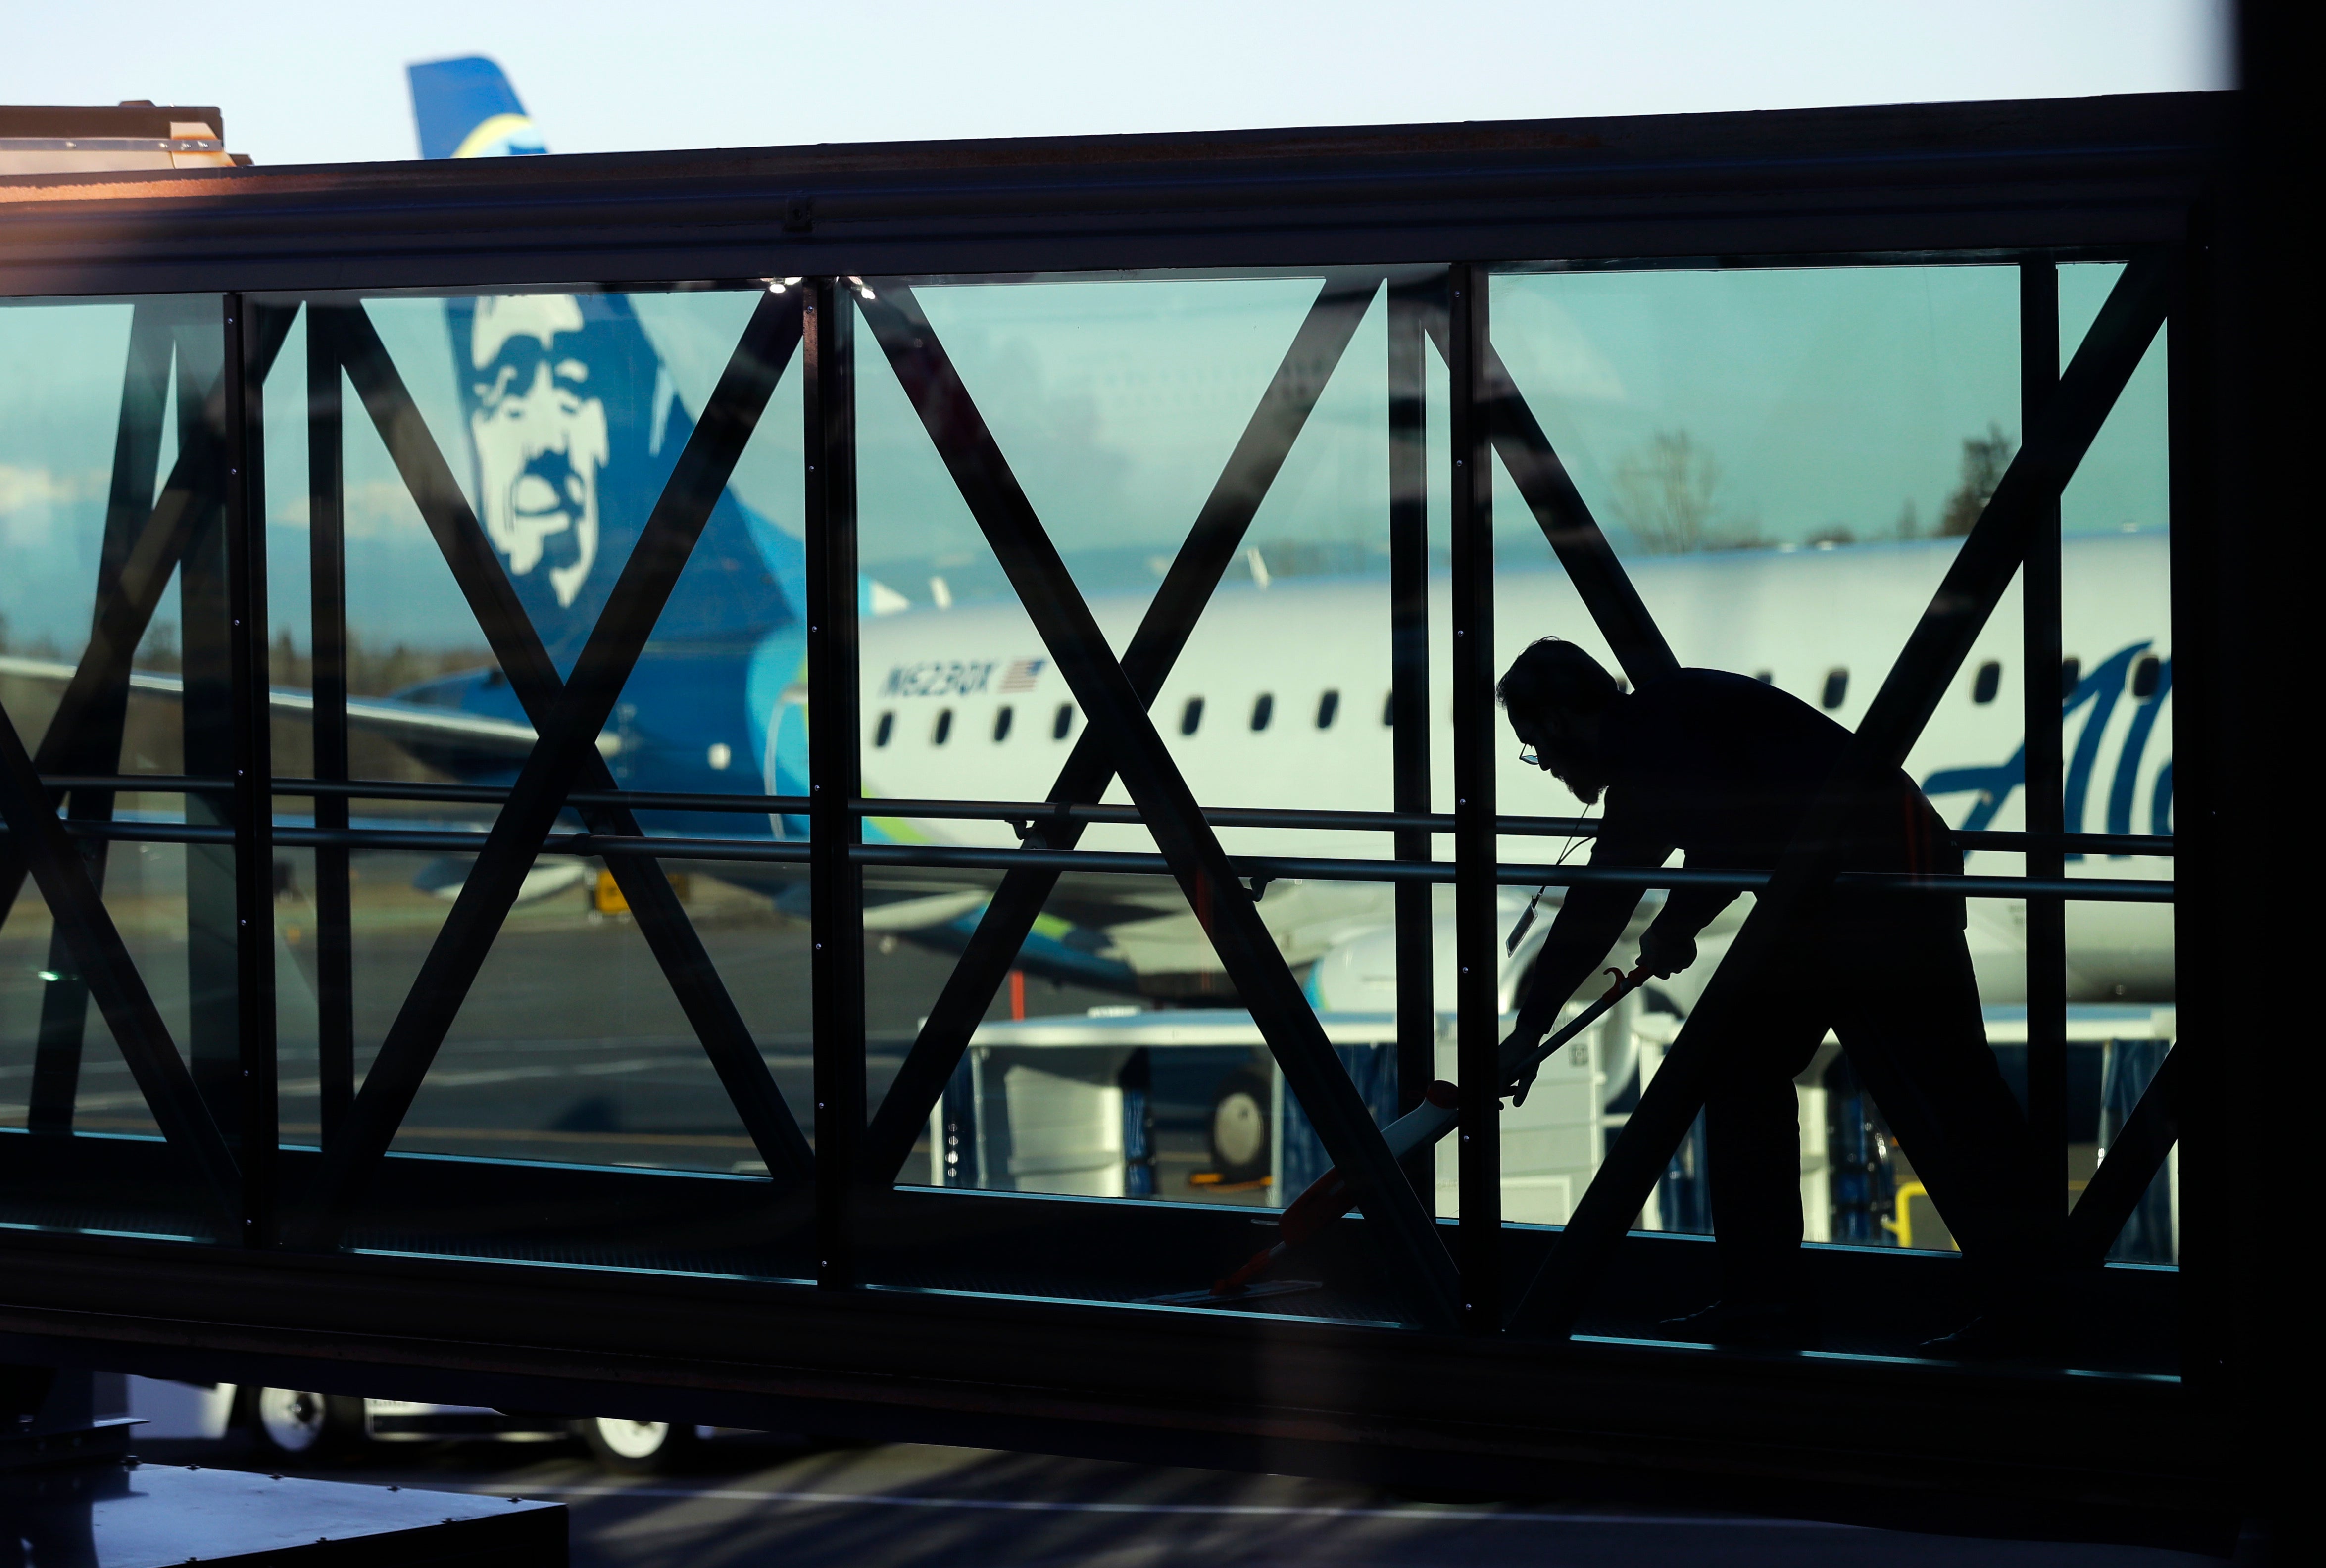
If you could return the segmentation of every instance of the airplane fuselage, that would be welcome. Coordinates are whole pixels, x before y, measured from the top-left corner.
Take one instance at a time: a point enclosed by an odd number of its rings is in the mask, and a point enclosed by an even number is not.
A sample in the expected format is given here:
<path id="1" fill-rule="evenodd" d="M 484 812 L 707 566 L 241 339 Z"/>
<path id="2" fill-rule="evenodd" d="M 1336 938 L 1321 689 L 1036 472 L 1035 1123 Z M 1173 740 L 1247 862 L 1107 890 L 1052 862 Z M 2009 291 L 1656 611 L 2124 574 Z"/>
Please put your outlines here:
<path id="1" fill-rule="evenodd" d="M 1388 584 L 1382 578 L 1225 583 L 1205 613 L 1150 711 L 1195 796 L 1208 806 L 1388 811 L 1391 806 Z M 863 787 L 868 797 L 1041 800 L 1084 726 L 1071 693 L 1022 610 L 1009 604 L 898 613 L 862 626 Z M 1863 714 L 1952 558 L 1953 540 L 1878 546 L 1653 558 L 1627 563 L 1642 598 L 1682 663 L 1763 676 L 1852 726 Z M 2066 545 L 2062 645 L 2075 672 L 2061 682 L 2070 832 L 2171 832 L 2170 610 L 2166 536 L 2150 533 L 2075 538 Z M 1909 759 L 1908 769 L 1956 825 L 2011 830 L 2024 823 L 2016 759 L 2023 741 L 2021 633 L 2015 590 L 1997 609 Z M 2070 907 L 2071 986 L 2078 997 L 2169 999 L 2172 992 L 2169 906 L 2078 902 Z M 1568 636 L 1605 659 L 1605 648 L 1563 572 L 1550 565 L 1496 572 L 1498 664 L 1540 635 Z M 1386 833 L 1235 829 L 1222 834 L 1231 851 L 1372 858 L 1390 852 Z M 1497 801 L 1503 814 L 1565 815 L 1578 809 L 1561 785 L 1519 759 L 1514 742 L 1498 747 Z M 1006 824 L 873 818 L 876 837 L 1003 847 L 1016 840 Z M 1996 960 L 2018 949 L 2024 909 L 2014 900 L 1976 904 L 1973 941 Z M 1433 806 L 1451 809 L 1450 707 L 1442 673 L 1430 690 Z M 1146 601 L 1127 596 L 1093 598 L 1091 608 L 1116 649 L 1127 645 Z M 2070 863 L 2071 876 L 2170 877 L 2169 862 L 2121 858 Z M 1440 578 L 1431 589 L 1432 670 L 1450 668 L 1448 585 Z M 1082 840 L 1090 849 L 1152 849 L 1138 827 L 1098 826 Z M 1503 860 L 1549 860 L 1563 847 L 1558 840 L 1506 838 Z M 1971 871 L 2015 872 L 2020 858 L 1987 852 L 1969 857 Z M 2007 964 L 1981 962 L 1992 994 Z M 1129 800 L 1119 780 L 1105 798 Z"/>

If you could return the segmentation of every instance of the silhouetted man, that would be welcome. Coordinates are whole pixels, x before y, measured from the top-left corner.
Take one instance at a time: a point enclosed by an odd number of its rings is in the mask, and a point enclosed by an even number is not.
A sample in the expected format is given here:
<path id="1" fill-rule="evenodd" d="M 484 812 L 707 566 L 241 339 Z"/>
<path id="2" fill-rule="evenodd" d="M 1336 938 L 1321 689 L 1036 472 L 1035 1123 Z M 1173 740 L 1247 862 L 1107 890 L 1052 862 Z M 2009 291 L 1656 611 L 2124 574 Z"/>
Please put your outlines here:
<path id="1" fill-rule="evenodd" d="M 1985 1285 L 2014 1285 L 2038 1266 L 2042 1241 L 2033 1209 L 2034 1168 L 2024 1116 L 1987 1049 L 1959 895 L 1831 887 L 1800 914 L 1717 1039 L 1707 1110 L 1710 1195 L 1722 1280 L 1721 1300 L 1672 1327 L 1718 1342 L 1797 1346 L 1815 1336 L 1796 1275 L 1802 1233 L 1794 1082 L 1831 1028 L 1888 1119 Z M 1677 848 L 1697 869 L 1768 870 L 1781 857 L 1843 752 L 1849 732 L 1805 703 L 1763 682 L 1718 671 L 1683 669 L 1626 695 L 1604 668 L 1575 645 L 1547 638 L 1526 649 L 1497 690 L 1526 757 L 1563 781 L 1584 804 L 1606 802 L 1591 865 L 1659 868 Z M 1621 936 L 1642 895 L 1634 888 L 1587 884 L 1568 890 L 1539 960 L 1513 1037 L 1536 1043 Z M 1866 793 L 1841 824 L 1842 865 L 1852 871 L 1958 875 L 1947 825 L 1903 772 Z M 1676 887 L 1640 939 L 1640 961 L 1662 977 L 1694 962 L 1697 934 L 1736 896 L 1732 891 Z"/>

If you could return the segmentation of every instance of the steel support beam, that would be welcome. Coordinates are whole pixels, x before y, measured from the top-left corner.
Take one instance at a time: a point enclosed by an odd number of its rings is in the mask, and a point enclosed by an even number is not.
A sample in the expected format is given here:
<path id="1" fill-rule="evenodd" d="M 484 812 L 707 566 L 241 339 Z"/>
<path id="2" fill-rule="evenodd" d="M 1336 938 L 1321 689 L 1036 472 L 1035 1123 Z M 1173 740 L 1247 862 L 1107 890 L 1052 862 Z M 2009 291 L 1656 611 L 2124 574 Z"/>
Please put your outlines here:
<path id="1" fill-rule="evenodd" d="M 854 1284 L 860 1146 L 865 1128 L 865 1073 L 862 872 L 850 852 L 861 838 L 861 820 L 851 807 L 860 793 L 861 733 L 858 674 L 853 316 L 850 287 L 839 280 L 822 277 L 810 285 L 802 339 L 809 700 L 810 827 L 817 1279 L 835 1289 Z"/>
<path id="2" fill-rule="evenodd" d="M 1423 816 L 1431 812 L 1429 705 L 1428 454 L 1427 428 L 1427 317 L 1445 311 L 1445 282 L 1440 278 L 1394 285 L 1389 295 L 1388 348 L 1392 809 L 1402 815 Z M 1401 1115 L 1417 1108 L 1437 1075 L 1433 895 L 1429 884 L 1400 881 L 1394 889 L 1398 1105 Z M 1427 1209 L 1436 1208 L 1436 1149 L 1426 1142 L 1403 1162 L 1407 1175 Z M 1433 857 L 1432 835 L 1424 828 L 1403 828 L 1393 834 L 1392 853 L 1400 861 L 1423 864 Z"/>
<path id="3" fill-rule="evenodd" d="M 1741 113 L 1326 129 L 572 155 L 554 165 L 389 162 L 344 167 L 326 182 L 296 167 L 88 189 L 68 201 L 35 186 L 0 209 L 0 289 L 13 294 L 188 292 L 225 289 L 567 289 L 578 279 L 729 279 L 816 273 L 959 276 L 1159 268 L 1260 269 L 1437 262 L 1457 255 L 1661 264 L 2110 247 L 2179 242 L 2239 109 L 2228 94 L 2194 92 L 2017 103 L 1927 104 Z"/>
<path id="4" fill-rule="evenodd" d="M 1153 701 L 1222 576 L 1234 560 L 1251 522 L 1383 280 L 1383 273 L 1373 271 L 1327 277 L 1123 654 L 1122 667 L 1144 702 Z M 1056 882 L 1056 869 L 1012 869 L 997 889 L 871 1122 L 863 1147 L 866 1179 L 878 1184 L 894 1181 Z M 1114 775 L 1114 762 L 1103 737 L 1085 728 L 1048 796 L 1057 803 L 1095 803 Z M 1028 848 L 1071 850 L 1080 840 L 1082 823 L 1045 820 L 1028 836 Z"/>
<path id="5" fill-rule="evenodd" d="M 312 775 L 317 781 L 344 784 L 349 778 L 349 750 L 342 371 L 322 312 L 312 308 L 307 313 L 306 365 Z M 353 965 L 349 851 L 345 845 L 323 844 L 314 848 L 317 954 L 318 1067 L 321 1143 L 333 1144 L 345 1122 L 354 1094 Z M 313 796 L 314 824 L 320 830 L 343 832 L 349 829 L 349 799 L 340 793 Z"/>
<path id="6" fill-rule="evenodd" d="M 196 499 L 178 572 L 181 686 L 180 710 L 183 765 L 188 775 L 233 783 L 236 762 L 234 589 L 226 534 L 228 492 L 238 482 L 230 472 L 229 437 L 240 412 L 241 376 L 226 353 L 219 314 L 210 313 L 181 326 L 177 349 L 178 449 L 201 450 L 214 479 Z M 229 1145 L 240 1138 L 245 1082 L 240 1037 L 236 853 L 231 840 L 188 844 L 182 855 L 185 905 L 186 1052 L 194 1079 Z M 205 793 L 188 797 L 184 810 L 189 823 L 232 830 L 231 798 Z M 201 395 L 213 384 L 220 389 L 216 399 Z"/>
<path id="7" fill-rule="evenodd" d="M 2284 393 L 2310 385 L 2306 344 L 2280 336 L 2285 287 L 2302 292 L 2302 265 L 2259 266 L 2234 210 L 2200 212 L 2182 253 L 2186 281 L 2166 327 L 2169 563 L 2176 753 L 2170 821 L 2174 865 L 2175 1059 L 2180 1191 L 2176 1227 L 2182 1376 L 2207 1399 L 2250 1401 L 2255 1433 L 2267 1433 L 2286 1389 L 2266 1369 L 2279 1310 L 2266 1302 L 2302 1300 L 2298 1257 L 2285 1252 L 2274 1212 L 2251 1199 L 2301 1179 L 2298 1151 L 2243 1135 L 2283 1109 L 2289 1072 L 2309 1056 L 2278 1030 L 2276 997 L 2250 981 L 2252 929 L 2238 913 L 2269 906 L 2282 885 L 2276 868 L 2286 821 L 2300 820 L 2308 759 L 2298 735 L 2275 724 L 2277 692 L 2250 673 L 2272 666 L 2284 628 L 2299 625 L 2314 573 L 2289 571 L 2279 531 L 2238 524 L 2299 506 L 2302 405 Z"/>
<path id="8" fill-rule="evenodd" d="M 2060 879 L 2065 876 L 2063 776 L 2061 508 L 2057 499 L 2035 509 L 2022 574 L 2024 829 L 2031 837 L 2023 870 L 2031 878 Z M 2068 1194 L 2065 900 L 2031 892 L 2025 905 L 2025 988 L 2027 1016 L 2027 1116 L 2037 1155 L 2035 1202 L 2047 1220 L 2064 1211 Z M 2058 268 L 2045 260 L 2020 264 L 2022 429 L 2032 429 L 2058 387 L 2060 340 Z"/>
<path id="9" fill-rule="evenodd" d="M 279 344 L 287 337 L 295 306 L 250 304 L 242 295 L 228 294 L 223 305 L 226 474 L 221 524 L 227 577 L 228 734 L 234 786 L 228 805 L 235 839 L 231 852 L 236 1047 L 239 1074 L 237 1152 L 241 1178 L 239 1240 L 247 1247 L 274 1245 L 279 1145 L 276 1057 L 272 765 L 267 625 L 268 598 L 265 542 L 264 369 L 257 350 L 263 338 Z"/>
<path id="10" fill-rule="evenodd" d="M 1704 1102 L 1721 1035 L 1803 903 L 1830 883 L 1840 868 L 1833 828 L 1864 788 L 1900 766 L 2025 555 L 2031 533 L 2068 482 L 2164 319 L 2172 289 L 2172 260 L 2151 254 L 2129 264 L 1955 560 L 1756 904 L 1515 1314 L 1514 1326 L 1563 1339 L 1612 1260 L 1615 1248 Z M 1939 1128 L 1901 1127 L 1936 1186 L 1949 1157 Z"/>
<path id="11" fill-rule="evenodd" d="M 488 596 L 479 619 L 488 636 L 510 644 L 519 668 L 506 668 L 540 735 L 353 1102 L 344 1137 L 327 1151 L 312 1204 L 310 1243 L 325 1244 L 385 1154 L 516 897 L 519 886 L 577 777 L 598 788 L 603 764 L 594 745 L 798 339 L 798 297 L 763 296 L 653 510 L 569 679 L 560 687 L 538 641 L 512 635 L 530 626 L 465 504 L 452 522 L 454 570 L 471 596 Z M 358 310 L 339 316 L 339 349 L 389 441 L 417 500 L 433 499 L 440 519 L 458 493 L 434 449 L 414 439 L 418 419 L 382 348 Z M 806 1174 L 798 1131 L 740 1020 L 703 1019 L 689 1010 L 726 1081 L 742 1081 L 737 1106 L 776 1179 L 796 1179 Z M 638 883 L 662 886 L 665 918 L 693 935 L 657 866 L 647 860 Z M 682 999 L 731 1004 L 721 987 L 712 998 L 671 974 Z M 758 1080 L 736 1071 L 741 1055 L 758 1069 Z"/>
<path id="12" fill-rule="evenodd" d="M 1384 1142 L 1146 712 L 1147 700 L 1117 660 L 908 288 L 886 283 L 861 310 L 1011 584 L 1103 742 L 1226 970 L 1335 1164 L 1357 1192 L 1396 1287 L 1418 1322 L 1439 1330 L 1456 1326 L 1458 1283 L 1442 1244 Z"/>
<path id="13" fill-rule="evenodd" d="M 1464 1330 L 1472 1334 L 1496 1334 L 1502 1327 L 1501 1102 L 1505 1079 L 1500 1063 L 1499 942 L 1494 747 L 1496 738 L 1491 398 L 1484 361 L 1490 337 L 1489 274 L 1485 267 L 1460 263 L 1448 274 L 1447 335 L 1449 394 L 1451 681 L 1455 809 L 1456 999 L 1459 1099 L 1457 1145 Z"/>

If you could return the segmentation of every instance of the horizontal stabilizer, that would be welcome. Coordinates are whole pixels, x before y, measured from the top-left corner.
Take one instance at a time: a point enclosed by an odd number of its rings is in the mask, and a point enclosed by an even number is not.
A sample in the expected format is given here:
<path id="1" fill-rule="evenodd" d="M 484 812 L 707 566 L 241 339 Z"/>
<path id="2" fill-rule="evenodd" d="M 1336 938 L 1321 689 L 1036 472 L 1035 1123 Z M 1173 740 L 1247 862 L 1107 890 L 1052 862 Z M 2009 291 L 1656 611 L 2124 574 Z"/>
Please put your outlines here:
<path id="1" fill-rule="evenodd" d="M 435 706 L 383 698 L 349 697 L 346 702 L 349 727 L 402 743 L 432 742 L 469 752 L 502 756 L 520 761 L 528 755 L 537 735 L 529 725 Z M 0 674 L 64 687 L 75 675 L 74 664 L 0 654 Z M 174 700 L 182 699 L 183 682 L 180 674 L 136 670 L 128 678 L 131 691 Z M 311 717 L 314 707 L 312 692 L 299 688 L 274 688 L 269 690 L 269 707 L 278 716 Z"/>

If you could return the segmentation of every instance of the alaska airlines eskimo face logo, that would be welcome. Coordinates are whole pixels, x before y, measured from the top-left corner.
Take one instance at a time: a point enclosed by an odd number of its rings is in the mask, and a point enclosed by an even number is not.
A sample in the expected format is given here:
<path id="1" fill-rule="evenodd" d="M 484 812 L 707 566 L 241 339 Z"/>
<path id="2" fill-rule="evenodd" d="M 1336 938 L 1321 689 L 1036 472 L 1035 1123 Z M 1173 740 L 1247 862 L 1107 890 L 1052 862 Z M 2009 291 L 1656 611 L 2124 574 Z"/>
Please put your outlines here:
<path id="1" fill-rule="evenodd" d="M 604 400 L 589 390 L 590 365 L 572 350 L 560 352 L 560 335 L 582 333 L 585 321 L 579 302 L 570 294 L 480 298 L 476 302 L 470 351 L 475 396 L 470 425 L 479 464 L 482 523 L 514 577 L 524 577 L 547 563 L 548 578 L 561 608 L 571 607 L 595 562 L 600 543 L 600 479 L 611 454 L 609 422 Z"/>

